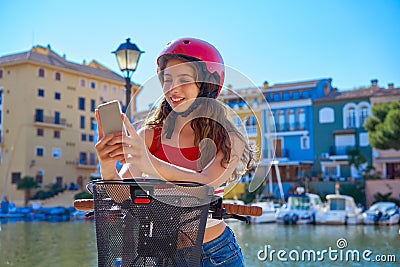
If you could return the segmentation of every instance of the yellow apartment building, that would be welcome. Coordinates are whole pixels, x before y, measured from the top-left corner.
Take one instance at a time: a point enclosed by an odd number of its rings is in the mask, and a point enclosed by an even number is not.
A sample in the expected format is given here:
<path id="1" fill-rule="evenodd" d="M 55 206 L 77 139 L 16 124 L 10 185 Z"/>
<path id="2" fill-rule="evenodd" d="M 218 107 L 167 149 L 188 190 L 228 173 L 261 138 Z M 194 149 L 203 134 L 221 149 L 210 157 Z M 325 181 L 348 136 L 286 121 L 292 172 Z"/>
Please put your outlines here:
<path id="1" fill-rule="evenodd" d="M 90 178 L 91 174 L 95 172 L 98 163 L 94 145 L 96 138 L 95 114 L 94 109 L 100 104 L 117 98 L 125 108 L 125 82 L 124 78 L 95 61 L 79 64 L 67 60 L 65 55 L 61 57 L 49 47 L 35 46 L 29 51 L 7 55 L 0 57 L 0 189 L 0 194 L 7 195 L 10 200 L 18 205 L 22 205 L 24 198 L 24 192 L 16 189 L 19 181 L 26 176 L 34 177 L 42 187 L 54 183 L 64 186 L 73 183 L 83 186 Z M 133 83 L 133 89 L 138 93 L 140 88 Z"/>
<path id="2" fill-rule="evenodd" d="M 251 145 L 256 146 L 257 150 L 257 158 L 260 159 L 261 158 L 262 136 L 262 120 L 261 103 L 263 103 L 263 99 L 264 97 L 261 90 L 258 88 L 249 88 L 233 89 L 232 86 L 228 86 L 228 90 L 222 90 L 220 94 L 218 99 L 220 100 L 232 110 L 235 115 L 233 118 L 234 123 L 240 128 L 243 127 L 247 135 L 247 137 Z"/>

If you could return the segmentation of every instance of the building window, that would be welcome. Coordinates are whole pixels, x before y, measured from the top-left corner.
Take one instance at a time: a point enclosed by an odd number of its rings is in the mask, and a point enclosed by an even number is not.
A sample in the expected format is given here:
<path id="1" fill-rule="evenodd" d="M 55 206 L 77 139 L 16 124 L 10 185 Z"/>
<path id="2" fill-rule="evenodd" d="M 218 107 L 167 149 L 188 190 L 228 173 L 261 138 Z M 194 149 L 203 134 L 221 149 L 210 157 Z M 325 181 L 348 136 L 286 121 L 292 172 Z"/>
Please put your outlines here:
<path id="1" fill-rule="evenodd" d="M 90 165 L 96 165 L 96 154 L 92 152 L 90 154 L 90 160 L 89 158 L 90 162 Z"/>
<path id="2" fill-rule="evenodd" d="M 53 158 L 58 159 L 61 157 L 61 149 L 59 148 L 53 148 L 52 153 L 53 151 Z"/>
<path id="3" fill-rule="evenodd" d="M 288 113 L 289 126 L 288 124 L 290 131 L 294 131 L 295 129 L 295 114 L 293 110 L 294 109 L 290 109 L 286 112 Z"/>
<path id="4" fill-rule="evenodd" d="M 92 81 L 91 83 L 90 81 L 90 88 L 95 89 L 96 87 L 96 83 Z"/>
<path id="5" fill-rule="evenodd" d="M 57 92 L 55 92 L 54 99 L 57 100 L 61 100 L 61 93 Z"/>
<path id="6" fill-rule="evenodd" d="M 89 140 L 90 142 L 94 142 L 94 136 L 90 134 L 89 136 Z"/>
<path id="7" fill-rule="evenodd" d="M 91 119 L 90 126 L 91 124 L 90 128 L 91 130 L 95 130 L 96 126 L 95 128 L 96 124 L 96 122 L 95 118 L 91 117 Z"/>
<path id="8" fill-rule="evenodd" d="M 38 71 L 38 76 L 42 78 L 46 77 L 45 76 L 45 70 L 43 68 L 39 68 Z"/>
<path id="9" fill-rule="evenodd" d="M 305 120 L 306 120 L 304 108 L 299 108 L 297 111 L 298 125 L 298 129 L 300 130 L 304 130 L 305 128 Z"/>
<path id="10" fill-rule="evenodd" d="M 284 101 L 286 101 L 290 100 L 290 92 L 284 92 L 282 95 L 282 100 Z"/>
<path id="11" fill-rule="evenodd" d="M 300 92 L 296 91 L 294 92 L 292 92 L 292 99 L 296 100 L 300 98 Z"/>
<path id="12" fill-rule="evenodd" d="M 280 131 L 284 131 L 285 129 L 285 116 L 283 111 L 281 110 L 280 109 L 277 113 L 277 130 Z"/>
<path id="13" fill-rule="evenodd" d="M 359 136 L 359 143 L 361 147 L 364 147 L 369 145 L 368 134 L 368 132 L 364 132 L 366 133 L 360 133 Z"/>
<path id="14" fill-rule="evenodd" d="M 322 165 L 322 169 L 323 175 L 325 178 L 334 179 L 338 179 L 336 178 L 340 177 L 340 166 L 338 165 Z"/>
<path id="15" fill-rule="evenodd" d="M 311 92 L 309 91 L 303 91 L 302 94 L 302 98 L 310 98 L 311 96 Z"/>
<path id="16" fill-rule="evenodd" d="M 61 132 L 59 130 L 55 130 L 54 133 L 53 137 L 56 139 L 60 139 L 61 137 Z"/>
<path id="17" fill-rule="evenodd" d="M 86 152 L 80 152 L 79 160 L 79 164 L 83 165 L 87 165 L 87 156 Z"/>
<path id="18" fill-rule="evenodd" d="M 356 119 L 355 108 L 351 108 L 348 110 L 348 114 L 347 127 L 345 128 L 355 128 L 356 126 Z"/>
<path id="19" fill-rule="evenodd" d="M 333 108 L 323 107 L 325 108 L 320 109 L 319 112 L 319 123 L 333 123 L 335 121 L 334 116 L 334 112 Z"/>
<path id="20" fill-rule="evenodd" d="M 281 138 L 274 138 L 272 141 L 272 149 L 274 149 L 275 155 L 275 157 L 279 158 L 287 156 L 284 154 L 286 154 L 283 147 L 283 139 Z"/>
<path id="21" fill-rule="evenodd" d="M 85 116 L 80 116 L 80 127 L 81 129 L 85 129 Z"/>
<path id="22" fill-rule="evenodd" d="M 82 87 L 86 87 L 86 80 L 84 79 L 80 79 L 80 86 Z"/>
<path id="23" fill-rule="evenodd" d="M 55 75 L 55 80 L 57 81 L 61 81 L 61 73 L 60 72 L 56 72 Z"/>
<path id="24" fill-rule="evenodd" d="M 4 78 L 3 77 L 3 70 L 0 70 L 0 79 Z"/>
<path id="25" fill-rule="evenodd" d="M 84 112 L 85 108 L 85 98 L 81 97 L 79 97 L 78 102 L 78 108 L 79 110 L 83 110 Z"/>
<path id="26" fill-rule="evenodd" d="M 36 109 L 35 112 L 35 121 L 38 122 L 43 122 L 44 120 L 44 111 L 41 109 Z"/>
<path id="27" fill-rule="evenodd" d="M 350 104 L 346 104 L 343 109 L 343 127 L 344 129 L 353 128 L 357 127 L 357 123 L 358 119 L 357 116 L 357 112 L 356 107 L 354 103 L 348 103 Z"/>
<path id="28" fill-rule="evenodd" d="M 81 134 L 81 141 L 87 141 L 87 135 L 85 134 Z"/>
<path id="29" fill-rule="evenodd" d="M 301 148 L 302 150 L 306 150 L 310 149 L 310 140 L 308 136 L 302 136 L 300 140 L 301 140 Z"/>
<path id="30" fill-rule="evenodd" d="M 40 88 L 37 90 L 37 96 L 40 97 L 45 97 L 45 90 Z"/>
<path id="31" fill-rule="evenodd" d="M 273 95 L 273 101 L 280 101 L 280 93 L 276 93 L 274 94 Z"/>
<path id="32" fill-rule="evenodd" d="M 104 84 L 103 85 L 103 92 L 107 92 L 108 88 L 108 85 Z"/>
<path id="33" fill-rule="evenodd" d="M 363 127 L 364 123 L 368 116 L 368 108 L 367 106 L 363 106 L 361 107 L 360 116 L 360 127 Z"/>
<path id="34" fill-rule="evenodd" d="M 38 128 L 37 131 L 37 136 L 44 136 L 44 129 L 40 128 Z"/>
<path id="35" fill-rule="evenodd" d="M 257 136 L 257 120 L 255 116 L 252 115 L 245 118 L 244 122 L 246 131 L 248 136 Z"/>
<path id="36" fill-rule="evenodd" d="M 54 122 L 55 124 L 59 125 L 61 120 L 60 116 L 60 112 L 56 111 L 55 111 L 54 115 L 55 113 Z"/>
<path id="37" fill-rule="evenodd" d="M 112 89 L 114 96 L 116 94 L 117 90 L 118 89 L 114 86 L 113 85 Z"/>
<path id="38" fill-rule="evenodd" d="M 91 99 L 90 103 L 91 101 L 91 107 L 90 111 L 93 112 L 95 111 L 96 107 L 95 100 Z"/>
<path id="39" fill-rule="evenodd" d="M 36 148 L 35 155 L 39 157 L 43 157 L 44 155 L 44 147 L 36 147 L 35 150 Z"/>
<path id="40" fill-rule="evenodd" d="M 347 155 L 347 149 L 352 148 L 356 145 L 355 135 L 351 134 L 346 134 L 344 135 L 336 135 L 335 138 L 335 148 L 334 155 Z"/>
<path id="41" fill-rule="evenodd" d="M 63 177 L 59 176 L 57 176 L 56 179 L 56 184 L 60 187 L 64 186 L 63 185 Z"/>
<path id="42" fill-rule="evenodd" d="M 18 184 L 21 180 L 21 172 L 12 172 L 11 175 L 11 183 L 14 184 Z"/>

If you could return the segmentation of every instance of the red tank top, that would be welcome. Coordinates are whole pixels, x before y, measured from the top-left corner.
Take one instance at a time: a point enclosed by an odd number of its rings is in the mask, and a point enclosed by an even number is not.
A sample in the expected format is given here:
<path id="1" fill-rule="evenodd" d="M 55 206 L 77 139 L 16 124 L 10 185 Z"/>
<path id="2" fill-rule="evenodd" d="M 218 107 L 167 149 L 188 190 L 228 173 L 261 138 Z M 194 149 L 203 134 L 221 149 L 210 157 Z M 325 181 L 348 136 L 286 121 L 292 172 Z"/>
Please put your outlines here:
<path id="1" fill-rule="evenodd" d="M 154 156 L 162 160 L 175 165 L 189 169 L 197 171 L 197 161 L 199 158 L 200 152 L 198 147 L 179 148 L 167 145 L 161 143 L 161 133 L 162 129 L 158 127 L 154 129 L 154 134 L 153 138 L 152 143 L 149 150 Z"/>
<path id="2" fill-rule="evenodd" d="M 178 148 L 163 144 L 161 144 L 161 134 L 162 128 L 155 128 L 152 143 L 149 150 L 156 157 L 160 159 L 169 163 L 189 169 L 199 171 L 197 168 L 197 159 L 199 159 L 200 153 L 199 147 Z M 214 194 L 222 197 L 224 193 L 224 189 L 225 185 L 223 185 L 214 190 Z"/>

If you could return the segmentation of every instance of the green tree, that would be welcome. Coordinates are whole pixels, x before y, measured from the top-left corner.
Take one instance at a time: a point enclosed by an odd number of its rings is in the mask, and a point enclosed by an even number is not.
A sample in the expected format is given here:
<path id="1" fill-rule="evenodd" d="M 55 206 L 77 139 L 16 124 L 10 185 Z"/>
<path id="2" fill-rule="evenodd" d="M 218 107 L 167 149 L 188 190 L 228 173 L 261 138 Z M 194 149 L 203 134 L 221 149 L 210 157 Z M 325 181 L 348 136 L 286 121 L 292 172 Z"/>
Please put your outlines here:
<path id="1" fill-rule="evenodd" d="M 22 178 L 18 184 L 17 187 L 18 190 L 24 190 L 25 192 L 25 207 L 27 204 L 31 197 L 31 190 L 36 188 L 38 187 L 38 183 L 35 181 L 33 177 L 26 176 Z"/>
<path id="2" fill-rule="evenodd" d="M 372 117 L 367 118 L 364 127 L 368 131 L 369 137 L 369 141 L 372 147 L 379 149 L 386 150 L 391 149 L 400 150 L 400 101 L 393 101 L 389 103 L 379 103 L 375 104 L 372 108 Z"/>
<path id="3" fill-rule="evenodd" d="M 354 147 L 347 149 L 346 154 L 349 156 L 348 161 L 350 166 L 354 165 L 358 172 L 359 175 L 360 173 L 360 169 L 363 164 L 367 162 L 367 158 L 361 153 L 358 147 Z"/>

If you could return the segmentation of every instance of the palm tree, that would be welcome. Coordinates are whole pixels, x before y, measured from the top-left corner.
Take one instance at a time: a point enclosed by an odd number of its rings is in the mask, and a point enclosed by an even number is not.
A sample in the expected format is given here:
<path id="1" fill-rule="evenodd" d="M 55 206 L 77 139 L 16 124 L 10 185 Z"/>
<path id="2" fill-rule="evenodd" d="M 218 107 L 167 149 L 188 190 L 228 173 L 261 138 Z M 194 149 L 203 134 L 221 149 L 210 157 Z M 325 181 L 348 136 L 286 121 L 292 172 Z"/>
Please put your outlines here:
<path id="1" fill-rule="evenodd" d="M 359 176 L 360 174 L 360 170 L 363 164 L 367 162 L 367 159 L 364 154 L 362 154 L 358 147 L 352 147 L 354 148 L 349 148 L 346 150 L 346 154 L 349 156 L 348 161 L 350 166 L 354 165 L 358 173 Z"/>
<path id="2" fill-rule="evenodd" d="M 38 183 L 35 181 L 33 177 L 26 176 L 22 178 L 18 184 L 17 187 L 18 190 L 25 190 L 25 206 L 27 206 L 29 199 L 30 201 L 31 195 L 31 190 L 36 188 L 38 187 Z"/>

